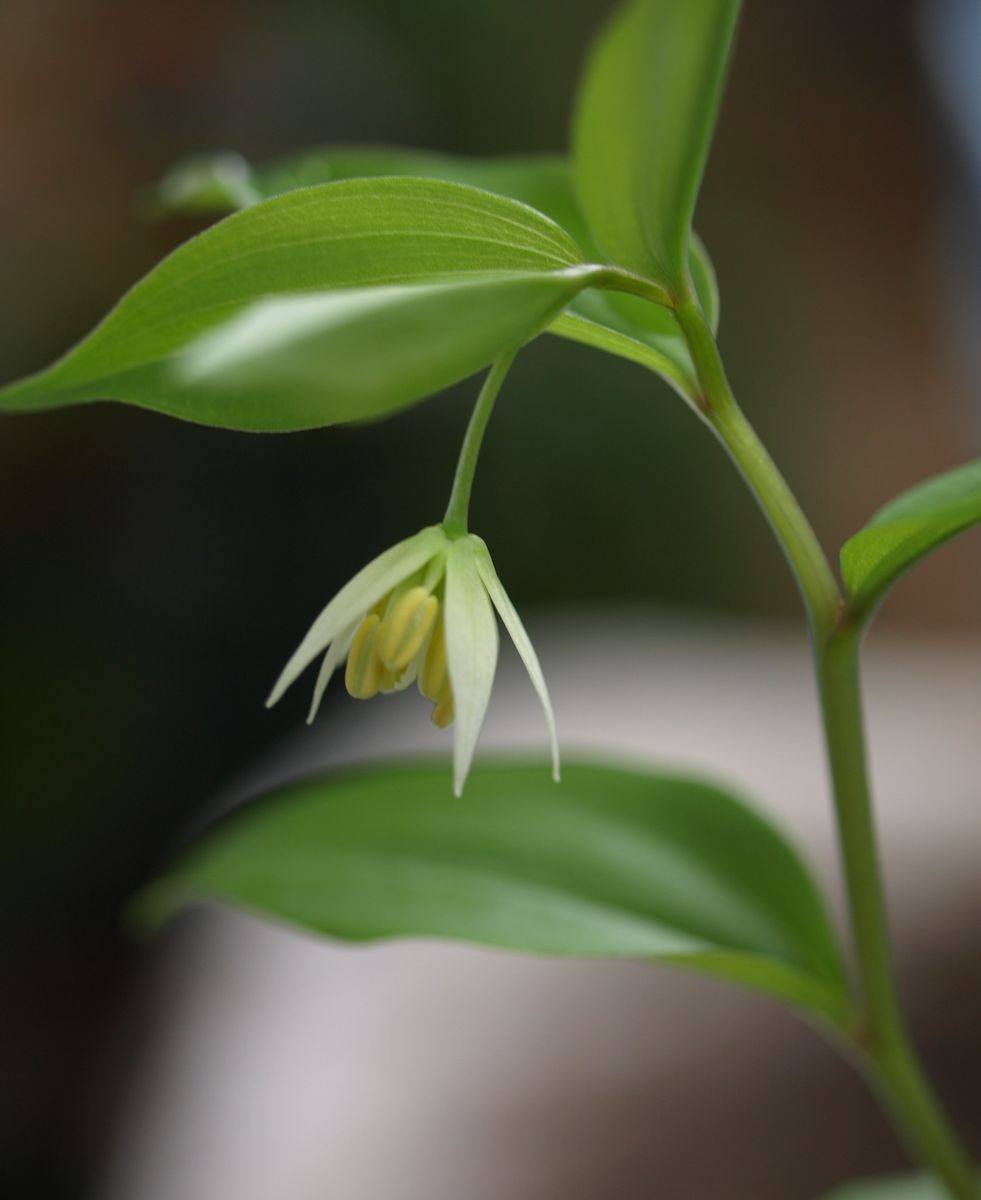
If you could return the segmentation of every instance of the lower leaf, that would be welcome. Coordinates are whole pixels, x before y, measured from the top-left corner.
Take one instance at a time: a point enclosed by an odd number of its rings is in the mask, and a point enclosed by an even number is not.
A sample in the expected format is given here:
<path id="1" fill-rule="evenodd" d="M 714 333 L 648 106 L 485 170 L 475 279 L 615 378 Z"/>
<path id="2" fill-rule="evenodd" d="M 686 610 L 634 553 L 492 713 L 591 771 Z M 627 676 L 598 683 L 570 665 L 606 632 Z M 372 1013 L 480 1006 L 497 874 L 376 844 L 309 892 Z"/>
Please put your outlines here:
<path id="1" fill-rule="evenodd" d="M 540 767 L 498 763 L 473 770 L 464 800 L 453 799 L 444 767 L 418 764 L 364 769 L 298 782 L 225 819 L 138 900 L 135 914 L 153 925 L 194 900 L 222 902 L 331 937 L 357 941 L 397 937 L 442 938 L 544 955 L 645 959 L 682 966 L 753 988 L 831 1022 L 845 1021 L 847 1002 L 839 953 L 819 893 L 792 847 L 764 819 L 715 786 L 687 779 L 583 764 L 570 766 L 557 787 Z"/>

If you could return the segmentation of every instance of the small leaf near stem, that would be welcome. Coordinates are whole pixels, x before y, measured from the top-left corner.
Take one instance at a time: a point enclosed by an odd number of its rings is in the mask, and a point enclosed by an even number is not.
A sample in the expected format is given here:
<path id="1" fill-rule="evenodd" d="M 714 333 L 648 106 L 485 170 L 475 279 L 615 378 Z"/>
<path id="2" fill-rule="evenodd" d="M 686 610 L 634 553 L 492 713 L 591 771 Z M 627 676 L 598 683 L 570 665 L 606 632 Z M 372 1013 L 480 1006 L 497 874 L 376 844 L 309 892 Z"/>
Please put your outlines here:
<path id="1" fill-rule="evenodd" d="M 442 527 L 453 537 L 467 533 L 470 496 L 477 463 L 485 431 L 499 391 L 517 353 L 518 346 L 499 356 L 492 366 L 485 379 L 469 422 L 458 461 L 451 493 Z"/>
<path id="2" fill-rule="evenodd" d="M 853 616 L 867 622 L 891 587 L 918 561 L 952 538 L 981 522 L 981 463 L 979 459 L 922 482 L 903 493 L 879 510 L 865 526 L 845 543 L 841 551 L 841 568 Z"/>

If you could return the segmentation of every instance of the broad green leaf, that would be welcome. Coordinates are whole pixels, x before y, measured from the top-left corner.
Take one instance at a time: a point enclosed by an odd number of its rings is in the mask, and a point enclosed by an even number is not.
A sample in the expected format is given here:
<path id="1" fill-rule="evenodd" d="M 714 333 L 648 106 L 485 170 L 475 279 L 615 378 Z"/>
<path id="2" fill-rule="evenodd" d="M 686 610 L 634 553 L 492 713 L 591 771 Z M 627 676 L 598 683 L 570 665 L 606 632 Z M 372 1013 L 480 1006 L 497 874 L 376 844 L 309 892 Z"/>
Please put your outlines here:
<path id="1" fill-rule="evenodd" d="M 292 189 L 344 178 L 406 175 L 459 182 L 522 201 L 551 218 L 577 242 L 586 261 L 605 262 L 605 257 L 592 240 L 579 205 L 568 161 L 559 155 L 523 156 L 504 158 L 463 158 L 431 152 L 381 147 L 336 147 L 313 151 L 267 167 L 252 168 L 238 155 L 224 154 L 179 165 L 159 184 L 158 195 L 162 210 L 192 212 L 231 211 Z M 550 332 L 625 357 L 659 373 L 685 397 L 695 395 L 694 372 L 685 341 L 670 311 L 622 293 L 583 292 L 550 326 Z M 719 296 L 711 261 L 699 238 L 691 238 L 690 267 L 697 294 L 713 331 L 718 328 Z"/>
<path id="2" fill-rule="evenodd" d="M 842 574 L 855 611 L 871 611 L 881 600 L 890 587 L 915 563 L 952 537 L 981 521 L 981 459 L 915 486 L 882 508 L 863 529 L 844 544 L 841 553 Z"/>
<path id="3" fill-rule="evenodd" d="M 539 332 L 552 315 L 570 301 L 589 278 L 588 267 L 549 274 L 497 273 L 449 283 L 396 285 L 274 297 L 256 303 L 189 345 L 170 370 L 161 374 L 144 371 L 119 386 L 129 400 L 212 425 L 257 430 L 304 428 L 384 416 L 481 370 L 502 351 Z"/>
<path id="4" fill-rule="evenodd" d="M 236 213 L 179 248 L 133 288 L 89 337 L 47 370 L 0 390 L 0 409 L 31 409 L 111 398 L 230 428 L 287 430 L 396 407 L 390 393 L 381 402 L 369 396 L 364 411 L 336 416 L 327 402 L 321 411 L 314 395 L 294 409 L 274 395 L 245 396 L 239 405 L 229 390 L 218 404 L 210 391 L 200 395 L 182 364 L 183 355 L 203 335 L 255 302 L 286 293 L 399 285 L 405 325 L 418 339 L 419 375 L 430 371 L 445 384 L 487 364 L 503 349 L 532 334 L 587 281 L 566 269 L 583 262 L 577 246 L 558 226 L 525 205 L 472 188 L 435 180 L 378 179 L 345 181 L 291 193 Z M 410 294 L 411 283 L 465 281 L 456 325 L 434 326 L 452 307 L 446 299 L 436 312 L 425 290 Z M 514 302 L 513 320 L 498 320 L 501 342 L 480 347 L 481 335 L 462 327 Z M 386 355 L 391 319 L 380 330 L 373 354 Z M 352 294 L 351 301 L 365 321 L 367 307 Z M 417 380 L 399 403 L 417 398 Z M 469 347 L 448 348 L 459 334 Z M 452 372 L 444 358 L 458 357 Z M 482 285 L 489 294 L 477 301 Z M 501 288 L 498 300 L 487 298 Z"/>
<path id="5" fill-rule="evenodd" d="M 294 189 L 345 179 L 387 176 L 410 176 L 456 182 L 515 199 L 545 214 L 569 233 L 590 263 L 607 261 L 590 234 L 578 200 L 569 162 L 564 156 L 553 154 L 476 158 L 403 148 L 331 146 L 253 169 L 243 157 L 229 152 L 189 160 L 176 166 L 157 186 L 157 209 L 165 213 L 228 213 Z M 698 296 L 713 331 L 718 331 L 719 296 L 713 267 L 702 241 L 693 235 L 690 247 L 690 268 Z"/>
<path id="6" fill-rule="evenodd" d="M 761 817 L 716 787 L 680 778 L 574 764 L 557 786 L 541 768 L 499 763 L 474 769 L 463 800 L 452 797 L 445 767 L 418 764 L 351 771 L 296 783 L 225 819 L 142 896 L 135 915 L 153 924 L 189 901 L 220 901 L 332 937 L 358 941 L 397 937 L 442 938 L 547 955 L 642 959 L 679 965 L 743 984 L 833 1021 L 844 1020 L 846 1004 L 839 954 L 819 894 L 793 849 Z"/>
<path id="7" fill-rule="evenodd" d="M 597 41 L 577 98 L 573 135 L 576 177 L 585 215 L 597 241 L 615 263 L 658 281 L 674 294 L 683 290 L 687 280 L 689 241 L 693 213 L 719 105 L 728 57 L 739 9 L 738 0 L 630 0 L 616 14 Z"/>
<path id="8" fill-rule="evenodd" d="M 909 1175 L 884 1179 L 864 1181 L 847 1185 L 826 1196 L 824 1200 L 949 1200 L 950 1193 L 939 1181 L 932 1177 L 921 1175 Z"/>
<path id="9" fill-rule="evenodd" d="M 567 270 L 582 263 L 582 255 L 568 235 L 546 217 L 512 200 L 449 182 L 403 178 L 344 181 L 285 194 L 236 213 L 179 248 L 135 286 L 89 337 L 47 370 L 0 390 L 0 409 L 29 409 L 115 398 L 206 423 L 241 429 L 293 429 L 385 411 L 419 397 L 421 387 L 441 387 L 488 364 L 500 351 L 533 334 L 588 282 L 588 273 Z M 309 393 L 293 385 L 288 399 L 269 389 L 270 378 L 240 393 L 213 374 L 195 384 L 202 335 L 235 317 L 282 332 L 283 309 L 268 306 L 269 298 L 349 288 L 350 313 L 339 300 L 331 310 L 331 334 L 348 320 L 354 346 L 409 368 L 404 395 L 397 395 L 387 374 L 376 392 L 371 378 L 387 371 L 367 362 L 361 398 L 337 410 L 330 379 Z M 338 365 L 337 383 L 352 384 L 353 359 Z M 372 309 L 380 317 L 376 339 L 370 333 Z M 403 321 L 402 346 L 392 344 L 398 322 Z M 268 304 L 240 315 L 261 300 Z M 456 281 L 459 292 L 445 290 Z"/>
<path id="10" fill-rule="evenodd" d="M 226 213 L 296 189 L 354 178 L 408 176 L 460 183 L 519 200 L 545 214 L 562 226 L 592 259 L 596 255 L 576 198 L 567 161 L 561 155 L 538 155 L 478 158 L 453 156 L 429 151 L 382 146 L 334 146 L 311 150 L 271 164 L 253 167 L 239 155 L 229 152 L 194 158 L 175 166 L 155 188 L 156 208 L 165 213 Z"/>
<path id="11" fill-rule="evenodd" d="M 382 146 L 338 146 L 308 151 L 265 166 L 252 167 L 241 155 L 228 152 L 193 158 L 175 166 L 160 183 L 155 192 L 156 209 L 163 213 L 226 214 L 295 189 L 348 179 L 407 176 L 460 183 L 521 201 L 552 219 L 571 236 L 589 262 L 603 262 L 606 258 L 591 237 L 577 197 L 569 161 L 564 155 L 550 154 L 479 158 L 449 155 L 430 151 Z M 714 272 L 705 247 L 695 235 L 690 246 L 690 267 L 696 290 L 711 327 L 718 329 L 719 299 Z"/>

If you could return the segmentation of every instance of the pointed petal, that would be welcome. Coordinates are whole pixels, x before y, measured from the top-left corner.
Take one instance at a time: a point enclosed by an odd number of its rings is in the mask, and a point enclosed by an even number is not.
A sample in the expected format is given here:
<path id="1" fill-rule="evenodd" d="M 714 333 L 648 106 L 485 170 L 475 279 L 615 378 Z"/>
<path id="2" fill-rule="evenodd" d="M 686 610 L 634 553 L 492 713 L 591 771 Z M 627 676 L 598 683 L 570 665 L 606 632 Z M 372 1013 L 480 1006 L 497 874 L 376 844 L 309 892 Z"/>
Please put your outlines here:
<path id="1" fill-rule="evenodd" d="M 311 705 L 306 723 L 311 725 L 319 709 L 326 688 L 334 672 L 345 658 L 349 650 L 360 621 L 355 621 L 332 640 L 327 649 L 315 687 Z"/>
<path id="2" fill-rule="evenodd" d="M 478 571 L 485 588 L 513 642 L 542 705 L 548 729 L 551 748 L 553 779 L 558 783 L 560 776 L 559 747 L 553 711 L 544 677 L 537 655 L 518 614 L 498 577 L 488 550 L 483 540 L 474 536 L 472 540 L 475 545 L 474 555 Z"/>
<path id="3" fill-rule="evenodd" d="M 469 538 L 460 538 L 451 544 L 447 557 L 444 619 L 448 665 L 455 710 L 454 761 L 454 792 L 459 797 L 470 767 L 488 704 L 496 666 L 498 647 L 497 625 L 488 595 L 480 578 Z"/>
<path id="4" fill-rule="evenodd" d="M 413 571 L 422 566 L 445 546 L 446 539 L 442 529 L 434 526 L 425 529 L 385 551 L 354 576 L 337 594 L 317 618 L 279 677 L 266 703 L 268 707 L 274 705 L 289 686 L 341 631 L 362 617 L 388 591 Z"/>

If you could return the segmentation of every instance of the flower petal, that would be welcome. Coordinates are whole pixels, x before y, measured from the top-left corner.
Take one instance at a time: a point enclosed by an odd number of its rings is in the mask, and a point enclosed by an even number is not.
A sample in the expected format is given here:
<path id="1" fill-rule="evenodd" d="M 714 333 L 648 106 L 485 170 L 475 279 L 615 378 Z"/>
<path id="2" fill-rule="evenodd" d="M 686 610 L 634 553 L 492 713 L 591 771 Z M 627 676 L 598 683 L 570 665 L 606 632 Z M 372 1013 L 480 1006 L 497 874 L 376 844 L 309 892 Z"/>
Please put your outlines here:
<path id="1" fill-rule="evenodd" d="M 514 644 L 543 707 L 550 739 L 553 773 L 553 779 L 558 783 L 560 776 L 559 749 L 554 715 L 543 673 L 537 655 L 518 614 L 506 592 L 495 570 L 491 556 L 483 540 L 473 535 L 475 561 L 480 578 Z"/>
<path id="2" fill-rule="evenodd" d="M 446 545 L 446 536 L 440 527 L 434 526 L 425 529 L 385 551 L 354 576 L 335 596 L 317 618 L 279 677 L 266 703 L 268 707 L 274 705 L 289 686 L 338 634 L 361 617 L 388 591 L 413 571 L 422 566 Z"/>
<path id="3" fill-rule="evenodd" d="M 497 624 L 490 601 L 477 569 L 471 539 L 465 537 L 452 542 L 447 556 L 444 618 L 448 665 L 455 710 L 454 764 L 454 793 L 460 795 L 471 764 L 492 688 L 498 652 Z"/>
<path id="4" fill-rule="evenodd" d="M 326 688 L 334 672 L 347 655 L 360 621 L 354 622 L 334 638 L 328 647 L 317 679 L 311 704 L 307 719 L 307 725 L 312 723 L 319 709 Z"/>

